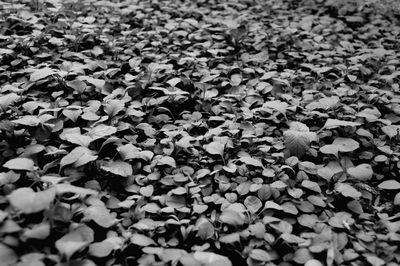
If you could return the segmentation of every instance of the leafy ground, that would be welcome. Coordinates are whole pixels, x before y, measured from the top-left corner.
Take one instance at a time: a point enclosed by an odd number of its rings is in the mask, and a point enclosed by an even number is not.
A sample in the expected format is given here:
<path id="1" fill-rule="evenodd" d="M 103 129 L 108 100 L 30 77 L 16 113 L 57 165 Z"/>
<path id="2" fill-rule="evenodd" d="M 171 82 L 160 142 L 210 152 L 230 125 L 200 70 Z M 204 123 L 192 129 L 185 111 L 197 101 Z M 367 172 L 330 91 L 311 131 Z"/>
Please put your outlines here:
<path id="1" fill-rule="evenodd" d="M 400 108 L 399 13 L 395 2 L 391 5 L 362 5 L 353 1 L 233 1 L 98 1 L 21 1 L 1 2 L 0 39 L 0 206 L 0 264 L 26 266 L 59 265 L 181 265 L 185 266 L 216 265 L 398 265 L 400 261 L 400 189 L 399 176 Z"/>

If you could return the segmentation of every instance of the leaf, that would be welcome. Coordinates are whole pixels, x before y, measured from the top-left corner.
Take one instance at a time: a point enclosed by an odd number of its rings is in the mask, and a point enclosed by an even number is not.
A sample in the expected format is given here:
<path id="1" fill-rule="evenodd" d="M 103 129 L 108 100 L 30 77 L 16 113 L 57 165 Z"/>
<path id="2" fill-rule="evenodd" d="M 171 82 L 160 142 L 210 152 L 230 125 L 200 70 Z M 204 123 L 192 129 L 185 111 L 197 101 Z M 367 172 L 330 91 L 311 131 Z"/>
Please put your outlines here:
<path id="1" fill-rule="evenodd" d="M 56 73 L 53 69 L 49 68 L 43 68 L 35 71 L 31 74 L 30 79 L 31 82 L 35 82 L 42 79 L 46 78 Z"/>
<path id="2" fill-rule="evenodd" d="M 369 264 L 373 266 L 382 266 L 386 264 L 385 260 L 384 260 L 380 258 L 375 255 L 370 254 L 366 254 L 364 255 Z"/>
<path id="3" fill-rule="evenodd" d="M 158 165 L 166 165 L 172 167 L 176 167 L 176 164 L 175 159 L 170 156 L 162 156 L 158 159 L 157 164 Z"/>
<path id="4" fill-rule="evenodd" d="M 286 110 L 288 109 L 289 105 L 285 102 L 283 102 L 279 100 L 274 100 L 276 101 L 268 101 L 263 104 L 263 108 L 266 109 L 273 109 L 278 111 L 283 114 L 286 114 Z"/>
<path id="5" fill-rule="evenodd" d="M 282 233 L 280 237 L 285 241 L 288 243 L 299 244 L 306 242 L 306 240 L 293 234 L 292 234 L 285 232 L 286 233 Z"/>
<path id="6" fill-rule="evenodd" d="M 230 260 L 226 257 L 215 253 L 209 252 L 200 251 L 196 251 L 193 255 L 194 259 L 203 264 L 201 265 L 208 266 L 232 266 L 232 264 Z"/>
<path id="7" fill-rule="evenodd" d="M 345 183 L 337 183 L 335 186 L 335 190 L 340 193 L 344 196 L 346 197 L 350 197 L 356 199 L 360 198 L 362 196 L 361 192 L 360 192 L 354 188 L 354 187 L 349 184 Z"/>
<path id="8" fill-rule="evenodd" d="M 95 206 L 90 206 L 86 208 L 83 212 L 85 217 L 81 220 L 84 221 L 88 221 L 92 220 L 100 226 L 104 228 L 108 228 L 114 225 L 115 223 L 115 218 L 112 216 L 107 208 L 101 205 L 93 205 Z"/>
<path id="9" fill-rule="evenodd" d="M 97 159 L 98 156 L 94 155 L 93 156 L 94 152 L 85 147 L 81 146 L 80 146 L 74 149 L 68 154 L 63 157 L 60 162 L 60 167 L 63 168 L 64 166 L 72 164 L 75 167 L 79 167 Z"/>
<path id="10" fill-rule="evenodd" d="M 322 127 L 325 129 L 332 129 L 343 126 L 347 126 L 354 127 L 359 126 L 362 124 L 358 122 L 353 122 L 341 120 L 334 119 L 328 118 L 324 126 Z"/>
<path id="11" fill-rule="evenodd" d="M 76 123 L 77 119 L 81 116 L 82 112 L 82 110 L 78 109 L 64 109 L 62 112 L 63 115 L 75 123 Z"/>
<path id="12" fill-rule="evenodd" d="M 254 260 L 262 262 L 267 262 L 272 260 L 272 258 L 270 254 L 266 251 L 261 249 L 252 249 L 249 254 L 249 257 Z"/>
<path id="13" fill-rule="evenodd" d="M 346 204 L 347 208 L 353 212 L 353 213 L 360 214 L 364 213 L 363 207 L 362 206 L 360 202 L 360 201 L 355 199 L 351 201 Z"/>
<path id="14" fill-rule="evenodd" d="M 15 120 L 12 120 L 11 122 L 22 125 L 34 127 L 39 125 L 41 122 L 41 120 L 36 116 L 31 115 L 27 115 Z"/>
<path id="15" fill-rule="evenodd" d="M 106 257 L 111 254 L 112 250 L 116 250 L 121 248 L 123 244 L 123 240 L 119 237 L 108 237 L 104 240 L 101 242 L 92 243 L 89 247 L 89 254 L 93 256 L 101 258 Z"/>
<path id="16" fill-rule="evenodd" d="M 249 197 L 248 195 L 244 201 L 244 204 L 248 210 L 252 213 L 256 213 L 262 206 L 262 202 L 261 201 L 258 197 L 251 195 Z"/>
<path id="17" fill-rule="evenodd" d="M 80 146 L 88 147 L 93 140 L 92 138 L 88 136 L 82 135 L 79 133 L 76 133 L 72 134 L 66 134 L 64 135 L 64 139 L 69 142 Z"/>
<path id="18" fill-rule="evenodd" d="M 115 116 L 121 111 L 125 108 L 125 103 L 121 100 L 114 99 L 107 101 L 104 105 L 104 110 L 110 117 L 114 117 Z"/>
<path id="19" fill-rule="evenodd" d="M 399 190 L 400 188 L 400 182 L 396 181 L 398 180 L 390 179 L 392 180 L 388 180 L 384 181 L 377 186 L 381 189 L 390 190 Z"/>
<path id="20" fill-rule="evenodd" d="M 8 107 L 13 104 L 19 99 L 20 99 L 20 95 L 19 97 L 16 93 L 9 93 L 9 94 L 1 96 L 0 97 L 0 110 L 3 112 L 7 111 Z"/>
<path id="21" fill-rule="evenodd" d="M 243 225 L 245 222 L 245 217 L 243 214 L 233 210 L 225 209 L 222 213 L 219 218 L 222 223 L 224 223 L 237 227 Z"/>
<path id="22" fill-rule="evenodd" d="M 108 126 L 104 124 L 100 124 L 95 127 L 91 129 L 88 133 L 89 136 L 94 140 L 96 140 L 104 137 L 109 136 L 117 132 L 117 130 L 116 128 L 112 126 Z"/>
<path id="23" fill-rule="evenodd" d="M 338 146 L 338 151 L 343 152 L 351 152 L 359 148 L 359 146 L 360 146 L 358 142 L 350 138 L 346 138 L 338 137 L 333 141 L 332 145 L 334 145 Z"/>
<path id="24" fill-rule="evenodd" d="M 314 191 L 318 193 L 321 193 L 322 192 L 320 187 L 319 184 L 313 181 L 307 180 L 303 180 L 301 184 L 304 187 L 310 190 Z"/>
<path id="25" fill-rule="evenodd" d="M 328 224 L 336 228 L 347 228 L 355 222 L 350 213 L 346 212 L 337 212 L 339 213 L 335 213 L 335 215 L 329 219 Z"/>
<path id="26" fill-rule="evenodd" d="M 211 238 L 214 236 L 215 230 L 214 226 L 212 224 L 207 218 L 201 217 L 196 223 L 197 234 L 202 240 L 206 240 Z"/>
<path id="27" fill-rule="evenodd" d="M 213 155 L 218 155 L 222 156 L 224 155 L 224 151 L 225 145 L 219 142 L 218 142 L 215 141 L 208 144 L 204 145 L 204 149 L 209 153 Z"/>
<path id="28" fill-rule="evenodd" d="M 4 167 L 5 167 L 12 170 L 19 170 L 30 171 L 34 170 L 34 163 L 32 159 L 26 158 L 15 158 L 6 162 L 3 166 Z"/>
<path id="29" fill-rule="evenodd" d="M 23 187 L 15 190 L 9 195 L 7 197 L 11 205 L 15 208 L 21 211 L 26 214 L 29 214 L 38 212 L 49 209 L 51 204 L 55 200 L 56 191 L 54 187 L 52 187 L 46 190 L 38 192 L 33 191 L 33 189 L 27 187 Z"/>
<path id="30" fill-rule="evenodd" d="M 10 49 L 4 48 L 0 48 L 0 55 L 6 54 L 10 54 L 14 53 L 14 51 Z"/>
<path id="31" fill-rule="evenodd" d="M 338 104 L 339 100 L 339 97 L 337 96 L 332 96 L 330 97 L 326 97 L 322 98 L 317 101 L 314 101 L 306 105 L 306 109 L 313 110 L 318 109 L 322 109 L 327 110 L 334 107 Z"/>
<path id="32" fill-rule="evenodd" d="M 86 248 L 94 239 L 94 231 L 89 227 L 85 225 L 82 225 L 65 235 L 54 243 L 59 252 L 63 255 L 69 260 L 73 254 Z"/>
<path id="33" fill-rule="evenodd" d="M 294 261 L 298 264 L 303 265 L 308 261 L 314 257 L 312 255 L 308 248 L 300 248 L 296 250 L 294 254 L 293 261 Z"/>
<path id="34" fill-rule="evenodd" d="M 395 197 L 394 200 L 394 205 L 400 205 L 400 192 L 398 192 Z"/>
<path id="35" fill-rule="evenodd" d="M 230 244 L 239 243 L 240 241 L 240 237 L 239 233 L 235 233 L 237 232 L 233 233 L 232 233 L 220 236 L 219 239 L 219 240 L 221 243 Z"/>
<path id="36" fill-rule="evenodd" d="M 292 156 L 302 157 L 310 147 L 311 141 L 317 140 L 317 136 L 315 132 L 310 132 L 308 127 L 304 124 L 299 122 L 292 122 L 290 125 L 290 129 L 284 132 L 284 140 L 286 148 L 287 148 Z"/>
<path id="37" fill-rule="evenodd" d="M 43 240 L 47 238 L 50 234 L 51 230 L 50 225 L 47 221 L 43 223 L 33 225 L 33 227 L 24 231 L 23 236 L 24 238 L 31 239 L 38 239 Z"/>
<path id="38" fill-rule="evenodd" d="M 283 210 L 283 208 L 279 205 L 276 203 L 272 201 L 266 201 L 264 205 L 264 209 L 270 209 Z"/>
<path id="39" fill-rule="evenodd" d="M 324 167 L 322 167 L 317 170 L 318 177 L 319 176 L 323 178 L 328 181 L 330 181 L 335 174 L 335 172 L 330 168 L 326 166 Z"/>
<path id="40" fill-rule="evenodd" d="M 263 168 L 263 166 L 260 160 L 250 157 L 246 156 L 243 156 L 238 159 L 238 160 L 247 165 L 250 165 L 255 167 L 259 167 Z"/>
<path id="41" fill-rule="evenodd" d="M 62 195 L 66 193 L 71 193 L 76 194 L 82 197 L 84 197 L 90 195 L 96 195 L 99 193 L 96 191 L 91 189 L 85 188 L 80 187 L 65 183 L 64 183 L 55 184 L 55 186 L 57 195 Z"/>
<path id="42" fill-rule="evenodd" d="M 117 149 L 121 156 L 123 160 L 137 159 L 141 159 L 145 161 L 149 161 L 153 158 L 154 154 L 153 152 L 147 150 L 143 151 L 140 150 L 140 149 L 129 143 L 129 144 L 124 145 L 117 148 Z"/>
<path id="43" fill-rule="evenodd" d="M 318 217 L 314 214 L 301 214 L 297 219 L 299 224 L 301 225 L 312 229 L 317 222 L 318 221 Z"/>
<path id="44" fill-rule="evenodd" d="M 328 144 L 329 145 L 325 145 L 321 147 L 320 148 L 320 152 L 324 153 L 325 154 L 332 154 L 336 156 L 337 158 L 338 156 L 339 147 L 338 145 Z"/>
<path id="45" fill-rule="evenodd" d="M 361 164 L 355 167 L 351 167 L 347 169 L 347 173 L 352 177 L 358 180 L 363 181 L 369 180 L 371 179 L 373 175 L 373 171 L 371 165 L 367 164 Z"/>
<path id="46" fill-rule="evenodd" d="M 18 260 L 18 258 L 15 252 L 10 248 L 6 245 L 2 243 L 0 243 L 0 257 L 1 265 L 6 266 L 13 266 Z"/>
<path id="47" fill-rule="evenodd" d="M 233 86 L 239 86 L 242 81 L 243 77 L 242 79 L 242 75 L 238 74 L 233 74 L 230 78 L 231 82 L 229 83 Z"/>
<path id="48" fill-rule="evenodd" d="M 384 126 L 380 129 L 390 138 L 392 138 L 399 135 L 400 133 L 400 125 L 390 125 L 386 126 Z"/>
<path id="49" fill-rule="evenodd" d="M 145 247 L 156 244 L 153 239 L 145 235 L 137 233 L 136 233 L 132 235 L 131 239 L 131 243 L 132 243 L 138 246 Z"/>
<path id="50" fill-rule="evenodd" d="M 280 180 L 278 180 L 270 184 L 271 188 L 279 189 L 283 189 L 287 187 L 288 185 L 284 182 Z"/>
<path id="51" fill-rule="evenodd" d="M 107 172 L 124 177 L 127 177 L 133 174 L 133 169 L 131 165 L 131 164 L 121 161 L 112 161 L 106 166 L 102 166 L 101 169 Z"/>
<path id="52" fill-rule="evenodd" d="M 80 80 L 74 80 L 66 82 L 67 86 L 68 86 L 74 89 L 77 93 L 81 94 L 84 93 L 84 92 L 87 87 L 86 83 L 84 81 Z"/>
<path id="53" fill-rule="evenodd" d="M 311 259 L 307 261 L 304 265 L 305 266 L 323 266 L 324 264 L 318 260 L 314 259 Z"/>

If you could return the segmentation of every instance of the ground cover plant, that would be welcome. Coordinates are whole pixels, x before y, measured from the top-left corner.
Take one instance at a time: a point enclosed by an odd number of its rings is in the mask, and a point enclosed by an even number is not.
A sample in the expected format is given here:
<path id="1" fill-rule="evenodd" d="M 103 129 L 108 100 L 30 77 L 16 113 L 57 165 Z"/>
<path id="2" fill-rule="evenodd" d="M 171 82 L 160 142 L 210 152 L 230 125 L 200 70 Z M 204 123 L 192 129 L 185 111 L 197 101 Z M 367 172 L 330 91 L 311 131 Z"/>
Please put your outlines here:
<path id="1" fill-rule="evenodd" d="M 308 265 L 398 265 L 400 261 L 400 167 L 399 8 L 396 1 L 291 1 L 287 0 L 193 1 L 158 0 L 94 1 L 15 0 L 0 2 L 0 248 L 0 264 L 26 266 L 59 265 L 180 265 L 184 266 L 217 265 Z"/>

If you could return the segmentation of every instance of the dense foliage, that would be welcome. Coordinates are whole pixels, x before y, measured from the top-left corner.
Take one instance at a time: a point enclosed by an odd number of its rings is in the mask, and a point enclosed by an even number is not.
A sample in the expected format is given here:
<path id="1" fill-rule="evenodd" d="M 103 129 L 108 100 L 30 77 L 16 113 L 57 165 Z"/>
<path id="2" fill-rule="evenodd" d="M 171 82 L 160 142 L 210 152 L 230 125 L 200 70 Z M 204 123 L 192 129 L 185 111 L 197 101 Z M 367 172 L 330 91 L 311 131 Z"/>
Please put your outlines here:
<path id="1" fill-rule="evenodd" d="M 398 265 L 400 261 L 400 161 L 400 90 L 399 9 L 387 2 L 333 1 L 304 0 L 300 1 L 263 0 L 219 1 L 132 0 L 120 1 L 20 1 L 0 2 L 0 238 L 0 264 L 26 266 L 59 265 L 184 265 L 308 265 Z"/>

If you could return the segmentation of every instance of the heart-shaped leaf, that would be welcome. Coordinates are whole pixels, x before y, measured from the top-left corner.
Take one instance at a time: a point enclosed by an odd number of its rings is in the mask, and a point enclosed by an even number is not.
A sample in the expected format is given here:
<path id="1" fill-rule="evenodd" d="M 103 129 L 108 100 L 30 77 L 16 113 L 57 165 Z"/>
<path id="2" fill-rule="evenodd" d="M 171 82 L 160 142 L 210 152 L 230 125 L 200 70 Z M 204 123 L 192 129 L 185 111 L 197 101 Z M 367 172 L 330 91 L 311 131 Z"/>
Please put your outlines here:
<path id="1" fill-rule="evenodd" d="M 352 177 L 356 179 L 361 181 L 365 181 L 371 179 L 373 175 L 373 171 L 371 165 L 367 164 L 361 164 L 355 167 L 351 167 L 347 169 L 347 173 Z"/>

